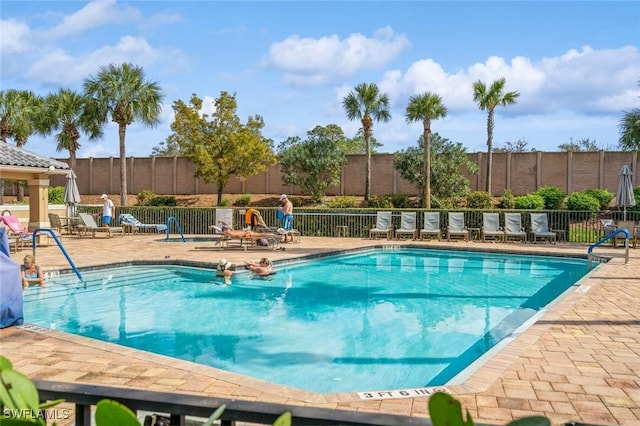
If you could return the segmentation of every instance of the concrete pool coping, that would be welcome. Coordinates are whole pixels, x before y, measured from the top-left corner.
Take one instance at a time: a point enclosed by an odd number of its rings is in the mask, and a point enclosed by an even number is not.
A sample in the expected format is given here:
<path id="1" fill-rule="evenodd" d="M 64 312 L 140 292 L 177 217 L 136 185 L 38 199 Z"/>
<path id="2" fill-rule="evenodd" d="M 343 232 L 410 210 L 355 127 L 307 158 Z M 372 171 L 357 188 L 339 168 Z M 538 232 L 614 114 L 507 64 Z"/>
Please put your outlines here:
<path id="1" fill-rule="evenodd" d="M 478 422 L 501 423 L 530 414 L 545 414 L 555 423 L 573 420 L 604 424 L 638 424 L 640 417 L 640 365 L 640 322 L 638 310 L 640 299 L 640 250 L 630 250 L 630 262 L 625 265 L 621 256 L 624 250 L 602 247 L 596 253 L 614 257 L 609 263 L 602 265 L 580 284 L 583 290 L 570 293 L 527 330 L 517 336 L 469 377 L 463 384 L 446 386 Z M 112 385 L 282 403 L 420 416 L 427 416 L 427 396 L 363 400 L 359 394 L 314 394 L 191 363 L 53 331 L 31 330 L 27 328 L 11 327 L 0 331 L 1 353 L 11 359 L 18 369 L 35 378 Z M 300 244 L 283 244 L 285 251 L 252 248 L 247 251 L 233 249 L 223 250 L 200 242 L 168 245 L 157 242 L 158 236 L 134 234 L 121 238 L 77 239 L 65 236 L 63 244 L 78 267 L 136 260 L 181 260 L 214 262 L 223 257 L 235 264 L 265 256 L 281 260 L 335 251 L 381 245 L 415 245 L 439 248 L 582 257 L 586 255 L 587 245 L 559 244 L 408 242 L 346 238 L 319 238 L 303 237 Z M 69 267 L 57 246 L 37 248 L 38 263 L 47 269 Z M 18 261 L 31 250 L 12 255 Z"/>

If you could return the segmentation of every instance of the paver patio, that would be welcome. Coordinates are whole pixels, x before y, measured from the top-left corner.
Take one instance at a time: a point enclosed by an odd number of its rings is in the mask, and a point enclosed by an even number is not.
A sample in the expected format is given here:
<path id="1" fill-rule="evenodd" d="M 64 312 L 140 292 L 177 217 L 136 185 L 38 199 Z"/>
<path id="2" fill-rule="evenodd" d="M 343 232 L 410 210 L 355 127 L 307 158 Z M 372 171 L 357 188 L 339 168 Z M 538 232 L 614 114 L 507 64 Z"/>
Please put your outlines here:
<path id="1" fill-rule="evenodd" d="M 600 247 L 595 252 L 614 257 L 582 281 L 577 289 L 551 308 L 539 321 L 518 336 L 461 384 L 446 386 L 478 422 L 501 424 L 518 417 L 535 414 L 548 416 L 555 425 L 571 420 L 601 424 L 640 425 L 640 249 L 631 249 L 629 264 L 624 264 L 622 248 Z M 317 394 L 266 382 L 213 368 L 51 330 L 24 326 L 0 329 L 0 353 L 12 360 L 16 368 L 33 378 L 119 386 L 300 405 L 423 416 L 427 415 L 427 397 L 371 400 L 362 400 L 357 393 L 335 394 Z M 385 244 L 400 244 L 396 241 L 349 238 L 319 238 L 303 237 L 300 244 L 285 244 L 286 250 L 276 251 L 254 248 L 247 251 L 232 249 L 221 251 L 211 243 L 166 243 L 158 241 L 163 236 L 138 234 L 111 238 L 79 239 L 69 236 L 63 238 L 64 246 L 79 267 L 134 260 L 193 260 L 214 263 L 223 257 L 236 264 L 268 255 L 275 261 L 329 251 Z M 586 255 L 587 245 L 565 243 L 551 244 L 435 242 L 401 242 L 442 248 L 567 255 Z M 37 247 L 37 262 L 46 269 L 69 267 L 58 246 Z M 18 263 L 32 249 L 12 254 Z"/>

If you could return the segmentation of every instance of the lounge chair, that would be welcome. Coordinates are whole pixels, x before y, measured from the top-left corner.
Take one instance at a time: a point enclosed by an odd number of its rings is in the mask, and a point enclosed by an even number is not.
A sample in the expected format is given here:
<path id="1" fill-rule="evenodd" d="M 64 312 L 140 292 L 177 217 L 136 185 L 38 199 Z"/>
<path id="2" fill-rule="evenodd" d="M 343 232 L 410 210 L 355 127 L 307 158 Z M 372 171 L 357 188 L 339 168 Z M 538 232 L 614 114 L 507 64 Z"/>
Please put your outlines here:
<path id="1" fill-rule="evenodd" d="M 114 227 L 98 226 L 92 215 L 85 213 L 79 213 L 82 224 L 78 226 L 78 234 L 80 238 L 91 233 L 92 237 L 95 237 L 97 232 L 109 232 L 109 231 L 113 234 L 117 233 L 122 236 L 124 235 L 124 231 L 122 227 Z"/>
<path id="2" fill-rule="evenodd" d="M 21 222 L 19 218 L 13 215 L 9 214 L 0 216 L 0 221 L 4 222 L 8 231 L 8 238 L 14 239 L 15 247 L 23 247 L 32 243 L 33 234 Z"/>
<path id="3" fill-rule="evenodd" d="M 370 229 L 369 236 L 371 238 L 375 238 L 379 235 L 385 236 L 388 240 L 392 238 L 393 230 L 391 224 L 391 219 L 392 211 L 382 211 L 376 213 L 376 223 L 375 227 Z"/>
<path id="4" fill-rule="evenodd" d="M 422 241 L 425 237 L 434 236 L 440 241 L 442 235 L 442 231 L 440 227 L 440 212 L 424 212 L 424 223 L 423 227 L 420 231 L 420 238 Z"/>
<path id="5" fill-rule="evenodd" d="M 401 239 L 402 236 L 410 236 L 413 240 L 417 239 L 418 233 L 416 222 L 416 212 L 401 212 L 401 223 L 400 228 L 395 231 L 396 239 Z"/>
<path id="6" fill-rule="evenodd" d="M 531 230 L 533 237 L 533 243 L 536 243 L 538 239 L 546 239 L 547 241 L 555 243 L 557 239 L 557 234 L 549 227 L 548 222 L 548 217 L 546 213 L 530 213 L 531 225 Z"/>
<path id="7" fill-rule="evenodd" d="M 124 230 L 129 229 L 131 233 L 144 231 L 147 232 L 153 231 L 154 232 L 164 232 L 168 229 L 166 224 L 145 224 L 139 221 L 137 218 L 130 214 L 119 214 L 118 220 Z"/>
<path id="8" fill-rule="evenodd" d="M 523 240 L 526 244 L 527 238 L 527 234 L 522 225 L 522 218 L 521 213 L 505 213 L 505 223 L 504 238 L 506 242 L 510 239 L 517 240 Z"/>
<path id="9" fill-rule="evenodd" d="M 448 212 L 448 225 L 446 233 L 447 241 L 451 241 L 451 237 L 462 237 L 465 241 L 469 241 L 470 234 L 464 223 L 464 213 L 460 212 Z"/>
<path id="10" fill-rule="evenodd" d="M 505 235 L 504 230 L 500 227 L 499 220 L 499 213 L 489 213 L 483 212 L 483 224 L 481 230 L 481 238 L 483 242 L 486 242 L 488 238 L 492 238 L 493 240 L 502 241 Z"/>

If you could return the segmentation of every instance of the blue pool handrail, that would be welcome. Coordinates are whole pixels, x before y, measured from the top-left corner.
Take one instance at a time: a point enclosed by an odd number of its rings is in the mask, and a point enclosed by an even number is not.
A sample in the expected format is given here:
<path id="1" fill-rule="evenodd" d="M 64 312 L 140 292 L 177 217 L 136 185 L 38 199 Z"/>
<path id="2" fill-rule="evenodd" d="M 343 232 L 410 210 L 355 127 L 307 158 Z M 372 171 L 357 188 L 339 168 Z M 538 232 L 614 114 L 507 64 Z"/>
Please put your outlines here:
<path id="1" fill-rule="evenodd" d="M 589 269 L 591 269 L 591 259 L 593 250 L 601 245 L 605 242 L 615 237 L 620 234 L 624 234 L 625 238 L 625 263 L 628 263 L 629 255 L 629 251 L 628 242 L 631 235 L 627 229 L 621 228 L 609 234 L 604 236 L 602 239 L 597 242 L 590 245 L 588 249 L 588 253 Z"/>
<path id="2" fill-rule="evenodd" d="M 37 234 L 42 233 L 46 233 L 50 235 L 54 240 L 60 249 L 70 265 L 72 269 L 82 283 L 84 283 L 84 279 L 76 266 L 72 260 L 59 239 L 53 229 L 47 228 L 36 228 L 32 234 L 32 248 L 33 256 L 36 257 L 37 238 Z"/>
<path id="3" fill-rule="evenodd" d="M 177 230 L 180 234 L 183 242 L 186 242 L 185 238 L 182 231 L 178 221 L 176 217 L 172 216 L 170 216 L 169 218 L 168 216 L 166 223 L 167 227 L 166 232 L 166 239 L 168 242 L 170 235 L 170 225 L 173 221 Z"/>

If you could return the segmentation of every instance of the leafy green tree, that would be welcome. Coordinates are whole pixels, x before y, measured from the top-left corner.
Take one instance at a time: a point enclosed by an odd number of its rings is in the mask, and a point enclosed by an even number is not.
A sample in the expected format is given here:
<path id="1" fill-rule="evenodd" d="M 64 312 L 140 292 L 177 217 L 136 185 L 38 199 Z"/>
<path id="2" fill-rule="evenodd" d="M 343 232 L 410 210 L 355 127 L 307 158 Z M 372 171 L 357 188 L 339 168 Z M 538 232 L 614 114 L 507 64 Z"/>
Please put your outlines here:
<path id="1" fill-rule="evenodd" d="M 324 127 L 319 125 L 307 132 L 307 140 L 302 140 L 298 137 L 291 137 L 279 144 L 278 149 L 283 180 L 287 184 L 299 185 L 306 193 L 309 193 L 315 202 L 321 202 L 325 195 L 328 188 L 339 184 L 342 168 L 346 163 L 346 157 L 340 145 L 345 139 L 342 129 L 334 123 Z"/>
<path id="2" fill-rule="evenodd" d="M 492 194 L 491 183 L 492 158 L 493 133 L 495 126 L 494 113 L 496 107 L 501 106 L 505 107 L 516 103 L 517 99 L 520 95 L 518 91 L 504 92 L 506 81 L 504 77 L 493 82 L 488 88 L 485 83 L 479 80 L 473 83 L 473 99 L 478 105 L 479 109 L 488 113 L 487 122 L 487 162 L 486 185 L 486 192 Z"/>
<path id="3" fill-rule="evenodd" d="M 528 148 L 528 142 L 521 138 L 514 142 L 510 141 L 506 141 L 503 147 L 494 148 L 493 152 L 532 152 L 536 151 L 535 148 Z"/>
<path id="4" fill-rule="evenodd" d="M 69 89 L 60 89 L 57 93 L 46 96 L 44 103 L 44 112 L 38 121 L 43 133 L 59 132 L 56 135 L 57 144 L 56 151 L 69 150 L 69 165 L 74 170 L 76 166 L 76 152 L 81 146 L 79 142 L 81 132 L 87 134 L 90 140 L 100 139 L 103 135 L 103 125 L 97 103 L 90 98 Z"/>
<path id="5" fill-rule="evenodd" d="M 437 94 L 429 92 L 425 93 L 410 97 L 409 102 L 406 108 L 405 118 L 408 123 L 415 122 L 422 122 L 423 128 L 423 141 L 425 141 L 424 156 L 424 172 L 425 184 L 422 186 L 424 191 L 421 198 L 422 208 L 431 208 L 431 154 L 431 139 L 432 135 L 431 128 L 431 121 L 447 116 L 447 109 L 442 102 L 442 98 Z"/>
<path id="6" fill-rule="evenodd" d="M 359 129 L 355 137 L 353 138 L 346 138 L 339 143 L 340 147 L 346 155 L 355 154 L 366 154 L 366 143 L 364 137 L 363 130 Z M 377 148 L 383 147 L 383 144 L 377 141 L 377 140 L 374 136 L 370 136 L 370 149 L 372 154 L 377 154 Z"/>
<path id="7" fill-rule="evenodd" d="M 584 138 L 577 141 L 575 141 L 571 137 L 569 143 L 562 144 L 558 146 L 558 150 L 565 152 L 594 152 L 600 150 L 595 140 L 592 140 L 588 138 Z"/>
<path id="8" fill-rule="evenodd" d="M 161 141 L 158 145 L 152 148 L 151 156 L 164 157 L 182 156 L 183 154 L 181 148 L 176 139 L 175 135 L 169 135 L 165 141 Z"/>
<path id="9" fill-rule="evenodd" d="M 450 141 L 436 133 L 431 137 L 431 177 L 432 197 L 436 198 L 442 207 L 453 207 L 469 193 L 469 180 L 460 173 L 464 169 L 473 174 L 478 172 L 478 166 L 469 160 L 465 149 L 462 143 Z M 394 168 L 399 171 L 402 177 L 412 183 L 424 194 L 423 187 L 425 183 L 424 172 L 424 138 L 420 136 L 417 147 L 410 147 L 395 154 L 394 163 Z"/>
<path id="10" fill-rule="evenodd" d="M 196 177 L 200 177 L 207 183 L 215 183 L 217 187 L 217 205 L 221 203 L 224 189 L 232 176 L 242 179 L 258 174 L 275 164 L 277 160 L 272 147 L 272 141 L 263 137 L 261 131 L 264 126 L 263 118 L 257 115 L 248 118 L 246 124 L 242 124 L 236 113 L 237 107 L 236 96 L 223 91 L 214 102 L 215 111 L 211 116 L 202 112 L 203 101 L 193 93 L 189 105 L 180 100 L 174 102 L 175 119 L 171 126 L 173 133 L 170 137 L 179 146 L 182 153 L 193 161 L 196 169 Z"/>
<path id="11" fill-rule="evenodd" d="M 353 120 L 357 119 L 361 121 L 365 144 L 366 157 L 365 201 L 369 201 L 370 195 L 371 165 L 371 139 L 374 120 L 380 122 L 388 122 L 391 118 L 389 97 L 387 93 L 381 93 L 375 83 L 361 83 L 343 99 L 343 107 L 349 120 Z"/>
<path id="12" fill-rule="evenodd" d="M 158 123 L 162 107 L 163 93 L 158 83 L 146 80 L 144 70 L 140 67 L 127 63 L 123 63 L 119 65 L 110 64 L 101 68 L 96 76 L 91 76 L 84 81 L 84 90 L 86 95 L 98 102 L 100 114 L 102 115 L 102 123 L 107 123 L 109 113 L 111 121 L 118 124 L 120 164 L 120 187 L 121 205 L 127 206 L 127 180 L 125 139 L 127 126 L 136 121 L 146 126 L 155 127 Z"/>
<path id="13" fill-rule="evenodd" d="M 619 123 L 619 129 L 620 133 L 619 144 L 623 150 L 640 150 L 640 108 L 635 108 L 629 111 L 623 111 L 624 114 Z M 640 79 L 637 84 L 640 86 Z"/>

